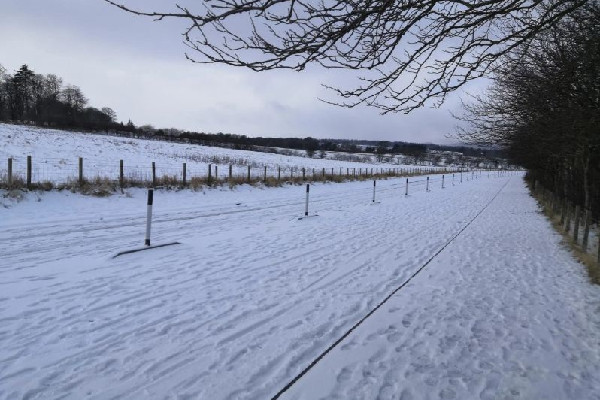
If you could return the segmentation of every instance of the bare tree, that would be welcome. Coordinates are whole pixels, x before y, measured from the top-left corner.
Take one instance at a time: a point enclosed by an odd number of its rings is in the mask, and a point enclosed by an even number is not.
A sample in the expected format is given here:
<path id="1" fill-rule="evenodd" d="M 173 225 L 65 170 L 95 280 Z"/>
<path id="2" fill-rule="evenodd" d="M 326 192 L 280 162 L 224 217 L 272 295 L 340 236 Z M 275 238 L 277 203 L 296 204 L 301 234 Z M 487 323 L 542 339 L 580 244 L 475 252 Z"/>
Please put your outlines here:
<path id="1" fill-rule="evenodd" d="M 333 103 L 347 107 L 365 104 L 379 108 L 383 112 L 409 112 L 426 104 L 439 106 L 447 95 L 472 80 L 489 74 L 498 59 L 516 47 L 524 45 L 541 32 L 591 0 L 446 0 L 442 1 L 428 0 L 206 0 L 194 9 L 179 5 L 171 11 L 147 11 L 129 7 L 124 0 L 104 0 L 128 12 L 161 20 L 168 18 L 187 20 L 189 26 L 184 33 L 185 44 L 193 51 L 185 55 L 192 61 L 221 63 L 261 71 L 282 68 L 303 70 L 310 64 L 361 71 L 355 86 L 349 89 L 329 87 L 338 95 Z"/>
<path id="2" fill-rule="evenodd" d="M 510 56 L 505 57 L 503 65 L 497 68 L 493 82 L 485 96 L 476 97 L 472 103 L 465 104 L 465 113 L 461 118 L 465 124 L 457 133 L 461 140 L 477 144 L 498 145 L 506 147 L 514 160 L 527 168 L 545 186 L 583 206 L 587 210 L 600 211 L 600 189 L 596 183 L 600 175 L 600 39 L 600 2 L 591 2 L 539 36 L 526 47 L 520 48 Z"/>

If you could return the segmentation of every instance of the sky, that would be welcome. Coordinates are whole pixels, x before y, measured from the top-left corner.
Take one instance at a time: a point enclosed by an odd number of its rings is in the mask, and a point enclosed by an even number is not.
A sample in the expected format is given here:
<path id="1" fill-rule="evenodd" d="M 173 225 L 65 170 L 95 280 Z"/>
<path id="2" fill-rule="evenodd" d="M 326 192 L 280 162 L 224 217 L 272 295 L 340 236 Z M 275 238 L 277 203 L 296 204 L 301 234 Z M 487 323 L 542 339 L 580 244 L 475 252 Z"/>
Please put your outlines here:
<path id="1" fill-rule="evenodd" d="M 304 72 L 286 71 L 253 72 L 245 69 L 213 64 L 195 64 L 184 58 L 187 50 L 181 35 L 186 26 L 183 21 L 171 20 L 160 22 L 127 13 L 99 0 L 0 0 L 2 4 L 0 18 L 0 63 L 12 74 L 25 63 L 37 73 L 58 75 L 67 83 L 79 86 L 88 98 L 90 105 L 98 108 L 109 107 L 115 110 L 120 121 L 132 120 L 137 126 L 149 124 L 159 128 L 175 128 L 194 131 L 244 134 L 250 136 L 339 138 L 453 144 L 457 141 L 449 137 L 456 123 L 450 112 L 460 113 L 460 94 L 452 94 L 441 108 L 425 108 L 406 114 L 381 115 L 377 109 L 368 107 L 346 109 L 323 103 L 319 98 L 336 99 L 322 84 L 351 82 L 354 72 L 311 68 Z M 130 0 L 127 4 L 140 5 L 148 10 L 175 3 L 168 0 Z M 477 82 L 470 90 L 477 90 Z"/>

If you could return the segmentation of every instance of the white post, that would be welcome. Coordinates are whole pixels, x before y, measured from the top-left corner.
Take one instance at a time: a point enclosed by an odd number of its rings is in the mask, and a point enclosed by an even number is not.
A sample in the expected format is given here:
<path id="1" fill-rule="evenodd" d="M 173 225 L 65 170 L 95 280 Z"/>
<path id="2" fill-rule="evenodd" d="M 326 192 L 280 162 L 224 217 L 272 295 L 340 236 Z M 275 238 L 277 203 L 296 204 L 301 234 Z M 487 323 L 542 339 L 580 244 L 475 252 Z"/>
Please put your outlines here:
<path id="1" fill-rule="evenodd" d="M 426 179 L 426 192 L 427 192 L 431 191 L 429 189 L 429 175 Z"/>
<path id="2" fill-rule="evenodd" d="M 147 222 L 146 231 L 145 242 L 145 246 L 150 246 L 151 223 L 152 216 L 153 196 L 153 189 L 148 189 L 147 200 Z"/>
<path id="3" fill-rule="evenodd" d="M 409 180 L 407 177 L 406 181 L 405 194 L 405 196 L 408 196 L 408 190 Z"/>
<path id="4" fill-rule="evenodd" d="M 307 184 L 306 187 L 306 193 L 305 210 L 305 216 L 308 216 L 308 212 L 309 194 L 309 184 Z"/>
<path id="5" fill-rule="evenodd" d="M 376 180 L 374 180 L 373 191 L 373 197 L 372 201 L 373 203 L 375 202 L 376 190 Z"/>

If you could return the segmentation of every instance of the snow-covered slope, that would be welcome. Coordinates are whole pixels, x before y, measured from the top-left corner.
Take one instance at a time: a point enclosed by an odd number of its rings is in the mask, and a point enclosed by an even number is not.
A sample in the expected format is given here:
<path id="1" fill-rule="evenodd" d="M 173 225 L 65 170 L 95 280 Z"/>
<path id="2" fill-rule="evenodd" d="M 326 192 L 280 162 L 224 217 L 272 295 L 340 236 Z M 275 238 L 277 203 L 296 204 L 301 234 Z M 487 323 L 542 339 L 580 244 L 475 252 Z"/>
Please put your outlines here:
<path id="1" fill-rule="evenodd" d="M 154 244 L 178 240 L 183 244 L 114 258 L 114 253 L 143 244 L 145 205 L 143 190 L 101 199 L 56 192 L 43 194 L 38 200 L 33 193 L 10 209 L 0 209 L 0 399 L 270 399 L 311 362 L 414 274 L 414 278 L 345 338 L 280 398 L 300 399 L 598 399 L 600 395 L 600 288 L 589 285 L 582 267 L 559 245 L 560 239 L 540 213 L 518 175 L 473 179 L 441 190 L 439 179 L 427 193 L 422 182 L 415 182 L 410 196 L 404 197 L 404 182 L 398 178 L 378 183 L 377 199 L 382 203 L 372 204 L 372 183 L 317 184 L 311 187 L 310 212 L 319 216 L 298 221 L 303 212 L 304 188 L 288 187 L 265 190 L 240 187 L 231 191 L 183 192 L 156 191 L 155 200 Z"/>
<path id="2" fill-rule="evenodd" d="M 251 172 L 254 176 L 262 176 L 266 165 L 269 176 L 277 175 L 277 168 L 281 166 L 282 176 L 289 176 L 291 169 L 295 170 L 296 176 L 301 168 L 321 170 L 326 167 L 328 174 L 333 167 L 335 174 L 345 173 L 347 168 L 365 169 L 399 167 L 403 166 L 386 164 L 345 162 L 326 159 L 310 158 L 194 145 L 71 132 L 16 125 L 0 124 L 0 176 L 5 175 L 9 156 L 13 158 L 13 168 L 15 175 L 24 176 L 26 169 L 26 157 L 30 155 L 33 160 L 33 180 L 60 183 L 78 177 L 78 157 L 84 157 L 84 173 L 87 178 L 102 177 L 118 180 L 120 159 L 124 160 L 124 172 L 127 177 L 138 179 L 148 179 L 151 175 L 151 163 L 155 161 L 157 175 L 181 176 L 183 163 L 187 163 L 187 177 L 206 176 L 208 164 L 217 165 L 221 176 L 227 172 L 229 164 L 234 164 L 233 175 L 246 177 L 248 164 L 252 167 Z"/>

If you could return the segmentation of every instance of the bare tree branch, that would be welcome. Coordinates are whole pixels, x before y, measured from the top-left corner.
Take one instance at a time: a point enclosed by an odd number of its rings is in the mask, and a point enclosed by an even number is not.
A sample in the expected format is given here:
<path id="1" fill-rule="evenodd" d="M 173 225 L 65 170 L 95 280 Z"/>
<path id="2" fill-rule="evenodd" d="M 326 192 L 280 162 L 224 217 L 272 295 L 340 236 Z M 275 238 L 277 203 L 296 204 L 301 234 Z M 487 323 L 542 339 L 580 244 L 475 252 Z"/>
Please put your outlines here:
<path id="1" fill-rule="evenodd" d="M 310 63 L 329 68 L 340 68 L 358 71 L 356 85 L 350 90 L 325 84 L 336 94 L 337 100 L 327 101 L 347 108 L 363 104 L 379 108 L 383 113 L 408 112 L 427 104 L 439 106 L 449 94 L 473 80 L 489 74 L 503 56 L 525 45 L 542 32 L 592 0 L 447 0 L 443 1 L 423 0 L 204 0 L 200 9 L 192 11 L 177 4 L 177 12 L 146 11 L 129 8 L 123 0 L 103 0 L 127 12 L 160 20 L 167 18 L 183 19 L 190 24 L 184 33 L 184 41 L 191 51 L 185 56 L 192 61 L 218 63 L 249 68 L 255 71 L 278 69 L 304 70 Z"/>

